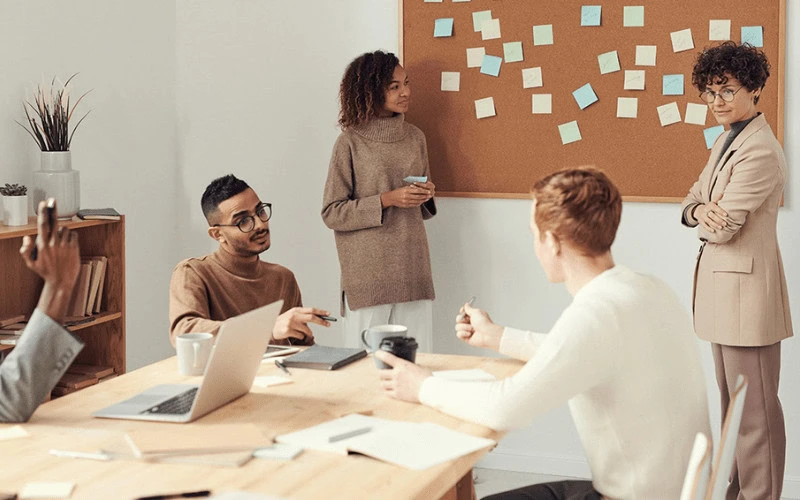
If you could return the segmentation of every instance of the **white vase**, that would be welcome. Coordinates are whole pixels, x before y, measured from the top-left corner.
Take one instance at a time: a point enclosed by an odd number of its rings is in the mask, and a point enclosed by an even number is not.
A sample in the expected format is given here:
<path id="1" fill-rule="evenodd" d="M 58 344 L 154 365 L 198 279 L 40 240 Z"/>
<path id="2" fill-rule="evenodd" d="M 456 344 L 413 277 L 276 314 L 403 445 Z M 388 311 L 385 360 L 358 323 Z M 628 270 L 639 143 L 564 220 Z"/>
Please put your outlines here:
<path id="1" fill-rule="evenodd" d="M 71 168 L 71 151 L 41 151 L 41 169 L 33 172 L 33 197 L 34 209 L 38 211 L 39 202 L 50 197 L 56 198 L 57 203 L 57 210 L 59 218 L 70 218 L 75 215 L 80 208 L 80 172 Z"/>
<path id="2" fill-rule="evenodd" d="M 3 196 L 3 221 L 6 226 L 20 226 L 28 224 L 28 195 L 22 195 L 20 196 Z"/>

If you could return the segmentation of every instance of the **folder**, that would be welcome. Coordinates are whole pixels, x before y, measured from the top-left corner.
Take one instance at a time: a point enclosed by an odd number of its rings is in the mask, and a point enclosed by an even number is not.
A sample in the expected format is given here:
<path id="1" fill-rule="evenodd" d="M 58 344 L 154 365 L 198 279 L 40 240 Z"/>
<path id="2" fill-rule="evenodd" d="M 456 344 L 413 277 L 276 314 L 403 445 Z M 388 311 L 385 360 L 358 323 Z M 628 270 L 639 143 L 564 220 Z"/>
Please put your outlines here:
<path id="1" fill-rule="evenodd" d="M 283 359 L 282 364 L 287 367 L 306 368 L 322 370 L 335 370 L 362 358 L 366 357 L 367 353 L 364 349 L 356 348 L 343 348 L 324 346 L 319 344 L 315 344 L 300 352 Z"/>

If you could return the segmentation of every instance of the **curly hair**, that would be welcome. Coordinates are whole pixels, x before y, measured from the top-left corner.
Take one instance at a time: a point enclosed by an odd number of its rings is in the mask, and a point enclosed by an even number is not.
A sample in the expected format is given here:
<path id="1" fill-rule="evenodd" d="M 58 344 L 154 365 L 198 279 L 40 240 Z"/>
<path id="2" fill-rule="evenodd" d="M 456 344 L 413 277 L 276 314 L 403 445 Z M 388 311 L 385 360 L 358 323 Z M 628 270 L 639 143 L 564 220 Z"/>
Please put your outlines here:
<path id="1" fill-rule="evenodd" d="M 212 220 L 217 214 L 219 204 L 228 199 L 248 189 L 249 185 L 244 181 L 231 174 L 214 179 L 206 188 L 201 198 L 201 208 L 209 224 L 212 224 Z"/>
<path id="2" fill-rule="evenodd" d="M 569 242 L 588 255 L 597 256 L 609 251 L 614 240 L 621 219 L 622 203 L 621 196 L 616 186 L 602 171 L 592 167 L 568 168 L 549 175 L 536 182 L 532 191 L 532 196 L 536 202 L 534 219 L 542 238 L 548 231 L 558 238 Z"/>
<path id="3" fill-rule="evenodd" d="M 363 124 L 376 116 L 384 104 L 385 92 L 391 81 L 394 70 L 399 64 L 399 59 L 392 53 L 387 53 L 380 51 L 363 54 L 351 62 L 346 69 L 340 85 L 339 97 L 340 103 L 340 116 L 338 122 L 342 129 Z"/>
<path id="4" fill-rule="evenodd" d="M 698 54 L 692 73 L 692 84 L 701 92 L 705 91 L 708 86 L 714 84 L 726 84 L 730 75 L 750 91 L 763 88 L 770 74 L 770 65 L 764 53 L 747 43 L 741 45 L 731 41 L 727 41 L 717 46 L 705 49 Z M 753 101 L 758 102 L 758 95 Z"/>

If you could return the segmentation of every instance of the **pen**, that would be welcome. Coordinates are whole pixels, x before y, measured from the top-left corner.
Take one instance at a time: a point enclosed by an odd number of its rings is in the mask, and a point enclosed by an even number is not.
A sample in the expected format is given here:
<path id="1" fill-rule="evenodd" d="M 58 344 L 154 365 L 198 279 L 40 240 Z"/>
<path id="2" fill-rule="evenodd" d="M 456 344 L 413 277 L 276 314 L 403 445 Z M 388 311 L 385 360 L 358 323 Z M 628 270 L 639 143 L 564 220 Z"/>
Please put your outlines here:
<path id="1" fill-rule="evenodd" d="M 205 497 L 210 496 L 211 492 L 210 490 L 200 490 L 200 491 L 177 493 L 171 494 L 157 495 L 140 497 L 135 500 L 165 500 L 179 498 L 190 498 Z"/>
<path id="2" fill-rule="evenodd" d="M 319 314 L 314 315 L 318 317 L 321 319 L 332 322 L 336 322 L 337 320 L 337 318 L 330 316 Z"/>
<path id="3" fill-rule="evenodd" d="M 284 372 L 288 375 L 291 376 L 291 374 L 288 369 L 283 363 L 282 360 L 278 359 L 276 359 L 275 362 L 276 366 L 277 366 Z"/>
<path id="4" fill-rule="evenodd" d="M 339 434 L 333 435 L 328 438 L 328 442 L 331 443 L 339 441 L 360 435 L 365 434 L 371 431 L 371 427 L 366 427 L 355 429 L 345 432 Z"/>
<path id="5" fill-rule="evenodd" d="M 463 321 L 466 317 L 466 312 L 462 312 L 457 316 L 457 321 Z M 473 304 L 476 298 L 475 296 L 472 296 L 468 302 L 467 304 L 470 306 L 473 306 Z"/>
<path id="6" fill-rule="evenodd" d="M 109 454 L 102 452 L 96 453 L 71 451 L 63 450 L 52 449 L 48 451 L 50 454 L 58 457 L 75 458 L 81 458 L 106 461 L 112 458 Z"/>

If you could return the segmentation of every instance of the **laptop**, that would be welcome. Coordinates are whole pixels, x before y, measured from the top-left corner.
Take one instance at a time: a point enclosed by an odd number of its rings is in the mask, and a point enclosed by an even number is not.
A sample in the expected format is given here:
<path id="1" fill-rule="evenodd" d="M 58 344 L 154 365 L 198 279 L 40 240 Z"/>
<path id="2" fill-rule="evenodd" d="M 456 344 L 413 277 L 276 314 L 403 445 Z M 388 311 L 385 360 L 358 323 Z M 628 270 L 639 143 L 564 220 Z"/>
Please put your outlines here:
<path id="1" fill-rule="evenodd" d="M 220 328 L 200 385 L 182 384 L 167 384 L 154 386 L 128 399 L 93 413 L 93 417 L 188 423 L 232 401 L 249 392 L 267 347 L 272 329 L 280 312 L 283 300 L 268 305 L 226 320 Z"/>

